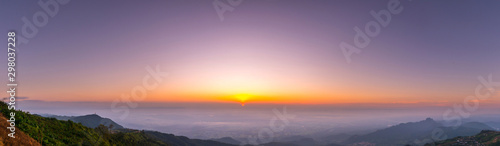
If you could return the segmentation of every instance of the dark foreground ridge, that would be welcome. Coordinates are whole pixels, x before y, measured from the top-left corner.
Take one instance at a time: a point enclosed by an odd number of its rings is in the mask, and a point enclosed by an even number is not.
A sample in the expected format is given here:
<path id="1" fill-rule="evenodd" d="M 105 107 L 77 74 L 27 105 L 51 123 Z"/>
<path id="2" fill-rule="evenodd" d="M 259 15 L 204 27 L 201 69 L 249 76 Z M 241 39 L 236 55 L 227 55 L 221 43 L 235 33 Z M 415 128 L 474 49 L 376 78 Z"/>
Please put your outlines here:
<path id="1" fill-rule="evenodd" d="M 97 145 L 109 146 L 114 145 L 122 145 L 129 146 L 133 145 L 164 146 L 175 146 L 179 145 L 200 146 L 233 146 L 233 145 L 207 140 L 190 139 L 186 137 L 169 134 L 153 131 L 149 131 L 130 129 L 124 129 L 112 130 L 104 125 L 100 125 L 94 128 L 90 128 L 85 126 L 80 123 L 76 123 L 70 120 L 59 120 L 55 118 L 49 118 L 31 114 L 18 110 L 8 110 L 6 103 L 0 101 L 0 109 L 2 114 L 0 117 L 2 121 L 0 124 L 6 126 L 7 123 L 4 115 L 15 112 L 16 120 L 16 138 L 14 139 L 7 137 L 8 131 L 6 130 L 0 130 L 1 138 L 0 145 L 73 145 L 86 145 L 90 146 Z M 94 115 L 84 117 L 92 119 L 99 118 Z M 84 118 L 81 120 L 92 123 L 94 122 Z"/>
<path id="2" fill-rule="evenodd" d="M 500 132 L 496 131 L 488 130 L 483 130 L 483 131 L 476 135 L 472 136 L 467 136 L 463 137 L 461 136 L 454 138 L 434 143 L 434 145 L 439 146 L 467 146 L 471 145 L 488 146 L 500 146 Z M 427 144 L 424 146 L 432 146 L 432 144 Z"/>
<path id="3" fill-rule="evenodd" d="M 238 146 L 240 142 L 229 137 L 209 140 L 191 139 L 187 137 L 153 131 L 131 129 L 125 128 L 110 119 L 104 118 L 94 114 L 74 117 L 62 116 L 54 116 L 44 117 L 17 110 L 9 110 L 6 103 L 0 101 L 0 108 L 2 115 L 0 115 L 0 126 L 4 127 L 8 127 L 8 122 L 4 115 L 14 112 L 16 119 L 16 138 L 11 138 L 7 136 L 10 131 L 5 128 L 0 128 L 0 146 L 5 145 L 77 145 L 93 146 L 96 145 L 108 146 L 117 145 L 134 146 L 138 145 L 159 146 Z M 434 143 L 436 145 L 500 145 L 500 132 L 492 131 L 494 129 L 489 126 L 482 123 L 474 122 L 466 123 L 456 128 L 447 127 L 429 118 L 419 122 L 403 123 L 363 135 L 356 135 L 349 138 L 342 143 L 344 145 L 424 145 L 412 143 L 415 139 L 430 138 L 433 129 L 437 128 L 441 128 L 450 139 Z M 272 142 L 260 145 L 267 146 L 338 146 L 341 144 L 325 144 L 317 143 L 314 139 L 300 136 L 296 136 L 291 139 L 287 139 L 277 142 Z"/>

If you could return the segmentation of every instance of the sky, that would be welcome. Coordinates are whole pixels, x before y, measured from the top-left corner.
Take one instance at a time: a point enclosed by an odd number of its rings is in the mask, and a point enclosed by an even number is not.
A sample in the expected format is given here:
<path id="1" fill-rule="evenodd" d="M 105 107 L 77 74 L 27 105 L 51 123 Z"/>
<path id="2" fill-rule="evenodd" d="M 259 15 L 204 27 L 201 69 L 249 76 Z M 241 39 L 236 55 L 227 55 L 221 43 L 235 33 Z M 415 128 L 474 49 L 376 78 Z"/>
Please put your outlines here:
<path id="1" fill-rule="evenodd" d="M 131 93 L 134 87 L 141 85 L 144 77 L 148 75 L 147 67 L 158 67 L 169 75 L 154 89 L 148 90 L 143 102 L 237 102 L 256 103 L 299 103 L 312 104 L 335 103 L 437 103 L 460 102 L 473 93 L 479 82 L 476 77 L 492 74 L 494 80 L 500 78 L 500 42 L 498 38 L 500 34 L 499 1 L 438 1 L 400 1 L 401 13 L 391 15 L 391 20 L 369 44 L 361 53 L 352 55 L 351 62 L 347 62 L 339 44 L 345 42 L 352 44 L 356 34 L 354 27 L 364 28 L 367 23 L 376 20 L 369 12 L 386 10 L 389 1 L 315 0 L 311 1 L 283 0 L 246 0 L 225 13 L 223 22 L 219 17 L 212 1 L 179 0 L 159 1 L 70 1 L 65 5 L 60 4 L 54 17 L 48 17 L 48 22 L 25 44 L 20 44 L 17 48 L 18 95 L 33 100 L 73 102 L 109 102 Z M 22 37 L 23 17 L 32 22 L 34 14 L 44 10 L 34 1 L 5 1 L 0 1 L 0 27 L 5 34 L 11 29 Z M 499 102 L 498 98 L 490 98 L 488 102 Z M 493 97 L 500 97 L 497 89 Z M 0 59 L 6 60 L 6 56 L 1 55 Z M 0 45 L 6 46 L 5 40 Z"/>

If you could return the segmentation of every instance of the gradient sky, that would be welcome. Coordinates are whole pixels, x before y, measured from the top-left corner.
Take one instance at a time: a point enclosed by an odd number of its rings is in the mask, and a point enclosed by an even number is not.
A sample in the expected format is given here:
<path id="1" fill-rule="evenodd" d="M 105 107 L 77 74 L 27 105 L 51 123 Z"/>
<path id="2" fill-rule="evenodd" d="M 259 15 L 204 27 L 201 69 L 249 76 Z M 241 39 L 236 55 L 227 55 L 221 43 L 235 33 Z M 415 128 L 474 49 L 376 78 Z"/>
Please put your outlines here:
<path id="1" fill-rule="evenodd" d="M 477 77 L 491 74 L 500 81 L 500 36 L 500 8 L 500 1 L 412 1 L 401 0 L 403 11 L 397 15 L 392 15 L 392 20 L 370 44 L 359 54 L 353 55 L 353 63 L 347 63 L 339 47 L 340 42 L 352 43 L 355 33 L 353 27 L 362 27 L 374 19 L 369 12 L 386 9 L 387 0 L 374 1 L 278 0 L 246 0 L 232 11 L 224 14 L 225 20 L 221 22 L 210 0 L 202 1 L 187 0 L 169 1 L 93 1 L 73 1 L 59 7 L 59 13 L 48 22 L 29 43 L 18 47 L 18 70 L 19 96 L 25 96 L 32 100 L 59 101 L 112 101 L 122 94 L 129 94 L 133 87 L 142 83 L 142 79 L 147 73 L 144 67 L 160 65 L 161 70 L 170 74 L 159 88 L 149 92 L 145 101 L 219 102 L 239 100 L 237 96 L 247 96 L 249 102 L 296 103 L 369 103 L 461 102 L 467 95 L 473 95 L 475 87 L 479 84 Z M 0 27 L 5 34 L 9 29 L 21 33 L 22 17 L 31 18 L 35 12 L 42 10 L 35 1 L 0 1 Z M 1 45 L 6 46 L 6 41 L 1 41 Z M 7 60 L 3 54 L 0 59 Z M 1 69 L 6 70 L 5 64 Z"/>

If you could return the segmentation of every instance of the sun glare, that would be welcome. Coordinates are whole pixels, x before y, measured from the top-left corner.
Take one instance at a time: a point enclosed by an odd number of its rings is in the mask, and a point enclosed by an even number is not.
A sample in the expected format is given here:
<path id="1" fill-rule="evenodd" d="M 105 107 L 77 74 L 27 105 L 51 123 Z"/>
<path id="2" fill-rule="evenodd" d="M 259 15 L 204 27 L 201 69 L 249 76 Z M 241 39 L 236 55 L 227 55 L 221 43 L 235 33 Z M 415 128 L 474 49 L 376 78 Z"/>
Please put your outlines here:
<path id="1" fill-rule="evenodd" d="M 245 104 L 245 102 L 252 96 L 249 94 L 238 94 L 236 95 L 235 96 L 235 97 L 241 104 L 243 107 Z"/>

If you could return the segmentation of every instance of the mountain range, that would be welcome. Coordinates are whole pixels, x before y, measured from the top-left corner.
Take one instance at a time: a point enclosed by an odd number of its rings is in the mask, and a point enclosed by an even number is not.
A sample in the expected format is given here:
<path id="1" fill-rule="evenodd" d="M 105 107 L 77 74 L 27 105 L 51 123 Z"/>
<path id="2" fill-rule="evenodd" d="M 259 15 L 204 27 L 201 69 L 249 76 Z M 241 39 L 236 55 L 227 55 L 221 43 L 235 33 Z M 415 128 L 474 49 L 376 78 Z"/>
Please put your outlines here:
<path id="1" fill-rule="evenodd" d="M 59 120 L 53 117 L 44 117 L 27 113 L 20 110 L 9 110 L 6 103 L 0 101 L 0 110 L 2 114 L 1 119 L 7 119 L 2 115 L 8 115 L 12 112 L 15 113 L 16 121 L 16 136 L 21 138 L 14 138 L 6 137 L 8 133 L 5 129 L 0 131 L 2 135 L 0 138 L 0 145 L 102 145 L 106 146 L 117 145 L 137 145 L 160 146 L 232 146 L 234 145 L 208 140 L 190 139 L 186 137 L 152 131 L 139 130 L 123 128 L 112 129 L 102 124 L 95 126 L 98 123 L 108 123 L 108 125 L 115 125 L 112 127 L 123 127 L 110 120 L 110 121 L 97 115 L 89 115 L 74 117 L 70 117 L 65 120 Z M 6 120 L 2 120 L 1 125 L 5 125 L 9 124 Z"/>
<path id="2" fill-rule="evenodd" d="M 383 129 L 378 130 L 374 132 L 364 135 L 356 135 L 351 137 L 344 142 L 344 144 L 360 144 L 362 143 L 367 144 L 386 145 L 390 146 L 409 145 L 415 145 L 416 140 L 432 139 L 432 135 L 436 131 L 442 132 L 441 136 L 442 135 L 451 138 L 459 136 L 471 136 L 481 132 L 483 130 L 495 130 L 489 126 L 482 123 L 476 122 L 471 122 L 463 124 L 458 127 L 447 127 L 440 123 L 435 121 L 430 118 L 426 118 L 428 119 L 422 121 L 416 122 L 403 123 L 398 125 Z"/>
<path id="3" fill-rule="evenodd" d="M 500 132 L 496 131 L 488 130 L 484 130 L 479 133 L 479 134 L 472 136 L 461 136 L 446 140 L 433 143 L 430 143 L 424 145 L 426 146 L 445 146 L 470 145 L 499 146 L 500 146 Z"/>
<path id="4" fill-rule="evenodd" d="M 96 114 L 92 114 L 80 116 L 64 116 L 45 114 L 43 114 L 39 116 L 41 116 L 51 118 L 55 118 L 59 120 L 63 120 L 65 121 L 70 120 L 76 123 L 80 123 L 85 126 L 91 128 L 95 128 L 102 124 L 103 125 L 109 127 L 114 130 L 120 129 L 124 129 L 124 127 L 115 122 L 108 118 L 104 118 Z"/>
<path id="5" fill-rule="evenodd" d="M 193 139 L 184 136 L 180 136 L 154 131 L 130 129 L 124 127 L 108 118 L 104 118 L 96 114 L 77 116 L 37 115 L 30 114 L 19 110 L 8 110 L 6 103 L 0 102 L 0 109 L 3 115 L 6 115 L 13 111 L 16 115 L 16 136 L 21 138 L 15 139 L 7 137 L 8 130 L 0 130 L 0 145 L 161 145 L 184 146 L 235 146 L 241 144 L 238 140 L 228 137 L 207 140 Z M 473 142 L 474 143 L 495 144 L 500 145 L 500 133 L 494 131 L 496 128 L 479 122 L 471 122 L 465 123 L 458 127 L 453 127 L 445 126 L 441 123 L 429 118 L 422 121 L 416 122 L 403 123 L 364 134 L 358 135 L 339 134 L 330 136 L 325 138 L 337 139 L 335 143 L 326 143 L 320 142 L 316 139 L 305 136 L 297 135 L 278 138 L 273 142 L 262 144 L 264 146 L 332 146 L 349 145 L 353 146 L 358 145 L 422 145 L 426 143 L 416 144 L 415 140 L 429 139 L 436 129 L 440 129 L 442 134 L 453 139 L 435 142 L 432 144 L 441 145 L 456 145 Z M 0 116 L 0 124 L 5 127 L 9 124 L 4 116 Z M 491 126 L 497 123 L 489 122 Z"/>

